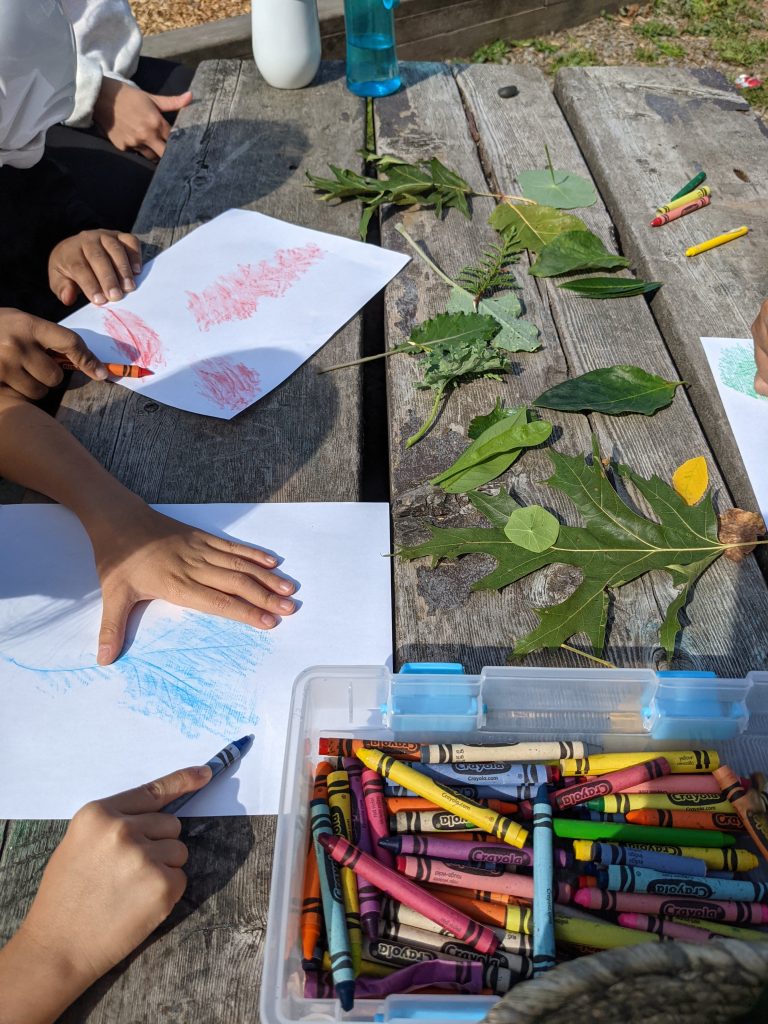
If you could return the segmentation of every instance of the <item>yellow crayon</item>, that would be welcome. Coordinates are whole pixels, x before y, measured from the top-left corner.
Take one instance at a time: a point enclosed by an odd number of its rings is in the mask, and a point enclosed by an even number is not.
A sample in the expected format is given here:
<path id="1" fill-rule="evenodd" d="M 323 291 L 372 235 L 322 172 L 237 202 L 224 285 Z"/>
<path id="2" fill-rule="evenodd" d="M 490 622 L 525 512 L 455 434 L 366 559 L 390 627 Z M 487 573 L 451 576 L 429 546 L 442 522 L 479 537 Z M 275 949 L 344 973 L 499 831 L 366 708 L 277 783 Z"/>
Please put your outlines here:
<path id="1" fill-rule="evenodd" d="M 555 934 L 557 941 L 570 945 L 587 946 L 597 949 L 609 949 L 660 941 L 660 937 L 654 934 L 636 931 L 633 935 L 633 929 L 626 928 L 596 919 L 587 920 L 566 916 L 559 912 L 556 905 L 554 916 Z"/>
<path id="2" fill-rule="evenodd" d="M 351 955 L 355 973 L 359 974 L 361 970 L 362 946 L 363 937 L 362 932 L 357 877 L 350 868 L 341 867 L 340 874 L 342 891 Z M 342 771 L 329 772 L 327 777 L 329 810 L 334 833 L 352 842 L 351 811 L 351 799 L 347 771 Z"/>
<path id="3" fill-rule="evenodd" d="M 560 760 L 561 769 L 563 776 L 598 775 L 615 771 L 650 760 L 662 757 L 666 759 L 673 774 L 682 774 L 704 772 L 711 772 L 721 764 L 717 752 L 710 750 L 687 750 L 685 751 L 657 751 L 626 753 L 613 753 L 595 754 L 585 758 Z"/>
<path id="4" fill-rule="evenodd" d="M 409 766 L 375 749 L 358 749 L 355 754 L 366 766 L 407 789 L 468 821 L 474 826 L 491 834 L 502 841 L 519 848 L 524 846 L 528 838 L 528 831 L 509 818 L 440 784 Z"/>
<path id="5" fill-rule="evenodd" d="M 601 797 L 586 803 L 591 808 L 595 804 L 594 809 L 610 813 L 626 813 L 631 810 L 648 809 L 679 810 L 700 810 L 714 812 L 734 813 L 735 809 L 729 801 L 720 799 L 716 794 L 667 794 L 663 793 L 637 794 L 623 793 Z M 688 801 L 681 799 L 686 796 L 690 797 Z"/>
<path id="6" fill-rule="evenodd" d="M 702 186 L 686 195 L 665 204 L 657 208 L 657 214 L 664 214 L 702 198 L 711 195 L 711 189 L 707 186 Z"/>
<path id="7" fill-rule="evenodd" d="M 398 968 L 395 966 L 390 967 L 376 962 L 363 959 L 361 965 L 359 972 L 359 976 L 363 977 L 384 978 L 395 972 Z M 323 954 L 322 963 L 323 970 L 327 971 L 331 971 L 331 962 L 330 955 L 327 951 Z"/>
<path id="8" fill-rule="evenodd" d="M 712 921 L 706 919 L 674 918 L 670 919 L 677 923 L 697 927 L 731 938 L 735 938 L 750 942 L 759 942 L 768 941 L 768 933 Z"/>
<path id="9" fill-rule="evenodd" d="M 723 234 L 704 242 L 689 248 L 685 251 L 685 256 L 690 257 L 695 256 L 743 236 L 747 234 L 749 229 L 746 225 L 734 230 Z"/>

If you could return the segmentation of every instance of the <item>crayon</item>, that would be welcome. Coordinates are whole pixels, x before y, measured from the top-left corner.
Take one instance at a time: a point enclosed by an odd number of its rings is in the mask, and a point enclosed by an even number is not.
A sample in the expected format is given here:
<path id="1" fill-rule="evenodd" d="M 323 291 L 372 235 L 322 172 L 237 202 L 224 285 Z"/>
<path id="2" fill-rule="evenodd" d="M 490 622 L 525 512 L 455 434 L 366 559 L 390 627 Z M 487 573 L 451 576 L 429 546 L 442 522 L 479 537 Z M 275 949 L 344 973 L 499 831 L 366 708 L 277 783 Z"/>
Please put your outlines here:
<path id="1" fill-rule="evenodd" d="M 379 938 L 373 941 L 366 941 L 364 951 L 366 960 L 392 966 L 408 966 L 415 963 L 442 961 L 463 962 L 476 962 L 482 966 L 483 987 L 491 989 L 498 995 L 504 995 L 516 981 L 523 980 L 524 976 L 510 969 L 507 965 L 507 961 L 518 962 L 523 966 L 523 959 L 527 964 L 529 959 L 510 954 L 496 953 L 489 957 L 485 957 L 469 947 L 450 939 L 442 940 L 437 935 L 438 945 L 442 943 L 453 948 L 451 953 L 441 952 L 435 949 L 420 947 L 388 937 Z"/>
<path id="2" fill-rule="evenodd" d="M 328 773 L 327 779 L 328 801 L 332 826 L 334 834 L 351 842 L 351 806 L 348 774 L 343 769 Z M 342 866 L 340 873 L 349 942 L 355 974 L 359 973 L 363 938 L 362 933 L 358 887 L 357 879 L 354 872 Z"/>
<path id="3" fill-rule="evenodd" d="M 686 194 L 668 202 L 656 208 L 657 214 L 664 214 L 689 204 L 697 200 L 711 195 L 711 189 L 707 186 L 702 186 Z"/>
<path id="4" fill-rule="evenodd" d="M 642 867 L 669 874 L 703 876 L 707 874 L 707 866 L 701 858 L 680 856 L 643 850 L 607 843 L 584 843 L 577 841 L 573 848 L 580 847 L 577 858 L 597 862 L 603 866 L 622 865 L 633 867 Z M 588 852 L 586 857 L 581 856 L 581 852 Z M 582 849 L 586 846 L 588 851 Z"/>
<path id="5" fill-rule="evenodd" d="M 305 964 L 312 964 L 315 960 L 315 954 L 322 931 L 323 912 L 320 891 L 320 880 L 314 844 L 310 844 L 306 862 L 301 917 L 301 935 L 303 959 Z"/>
<path id="6" fill-rule="evenodd" d="M 557 818 L 553 818 L 553 825 L 555 836 L 566 839 L 584 839 L 614 841 L 638 844 L 675 844 L 692 847 L 721 847 L 732 846 L 736 843 L 733 834 L 693 828 L 679 828 L 655 827 L 630 823 L 605 823 Z M 633 812 L 638 814 L 659 812 Z"/>
<path id="7" fill-rule="evenodd" d="M 440 809 L 436 811 L 403 811 L 389 817 L 389 827 L 390 833 L 442 833 L 465 832 L 472 831 L 476 827 L 466 819 L 452 812 Z"/>
<path id="8" fill-rule="evenodd" d="M 453 792 L 449 788 L 421 775 L 411 767 L 388 756 L 372 750 L 358 750 L 357 755 L 364 764 L 397 783 L 408 786 L 419 795 L 436 803 L 446 810 L 462 816 L 476 827 L 487 831 L 508 844 L 518 847 L 524 846 L 528 835 L 527 831 L 513 820 Z"/>
<path id="9" fill-rule="evenodd" d="M 690 257 L 698 255 L 743 236 L 747 234 L 749 229 L 746 225 L 734 230 L 720 235 L 685 250 L 685 256 Z"/>
<path id="10" fill-rule="evenodd" d="M 687 924 L 682 924 L 662 918 L 644 914 L 630 913 L 619 913 L 618 918 L 619 924 L 623 927 L 649 933 L 664 939 L 671 939 L 696 943 L 705 944 L 711 939 L 720 937 L 715 933 L 702 928 L 697 928 Z"/>
<path id="11" fill-rule="evenodd" d="M 647 809 L 627 812 L 627 821 L 632 824 L 650 826 L 711 830 L 723 832 L 744 832 L 744 826 L 737 813 L 695 811 L 691 810 L 671 811 Z"/>
<path id="12" fill-rule="evenodd" d="M 655 227 L 659 227 L 689 214 L 710 205 L 711 201 L 710 196 L 705 196 L 684 205 L 677 207 L 665 213 L 658 215 L 651 220 L 650 226 Z"/>
<path id="13" fill-rule="evenodd" d="M 536 785 L 529 785 L 496 787 L 492 786 L 461 784 L 452 784 L 450 787 L 453 792 L 472 800 L 481 801 L 485 803 L 489 801 L 517 801 L 523 799 L 530 799 L 535 795 Z M 414 797 L 418 795 L 411 788 L 385 781 L 384 788 L 384 794 L 387 798 L 408 797 Z"/>
<path id="14" fill-rule="evenodd" d="M 632 843 L 627 845 L 632 848 L 660 852 L 678 857 L 695 858 L 701 859 L 710 870 L 729 870 L 739 872 L 745 872 L 753 870 L 758 867 L 759 861 L 752 853 L 746 850 L 730 848 L 693 847 L 677 845 L 657 845 Z"/>
<path id="15" fill-rule="evenodd" d="M 706 179 L 706 173 L 702 171 L 697 173 L 691 180 L 673 195 L 669 201 L 674 201 L 688 194 L 701 185 Z"/>
<path id="16" fill-rule="evenodd" d="M 551 970 L 556 964 L 555 928 L 553 912 L 555 883 L 554 878 L 552 817 L 548 786 L 543 784 L 534 800 L 532 828 L 534 858 L 533 881 L 534 894 L 533 905 L 534 921 L 533 925 L 534 949 L 532 961 L 535 975 Z"/>
<path id="17" fill-rule="evenodd" d="M 153 370 L 133 364 L 103 363 L 109 375 L 124 378 L 142 378 L 154 374 Z M 64 356 L 47 349 L 47 353 L 65 370 L 70 371 L 78 370 L 80 368 Z"/>
<path id="18" fill-rule="evenodd" d="M 408 925 L 393 923 L 385 923 L 382 938 L 392 940 L 407 947 L 414 947 L 419 950 L 428 951 L 440 958 L 444 956 L 465 960 L 491 961 L 508 970 L 519 980 L 533 976 L 533 964 L 529 957 L 507 952 L 500 948 L 491 957 L 485 957 L 469 947 L 458 942 L 454 939 L 428 930 L 424 930 Z"/>
<path id="19" fill-rule="evenodd" d="M 419 797 L 385 797 L 385 801 L 388 812 L 392 816 L 400 812 L 411 811 L 436 811 L 440 809 L 436 804 Z M 515 802 L 492 800 L 482 801 L 491 809 L 508 816 L 516 815 L 519 811 L 519 804 Z"/>
<path id="20" fill-rule="evenodd" d="M 342 838 L 324 834 L 319 837 L 320 843 L 336 862 L 349 867 L 392 898 L 414 908 L 449 930 L 456 938 L 483 953 L 493 953 L 499 945 L 495 935 L 463 914 L 384 866 L 369 855 L 365 854 Z"/>
<path id="21" fill-rule="evenodd" d="M 584 757 L 587 752 L 587 745 L 582 742 L 557 741 L 553 742 L 524 742 L 501 745 L 472 745 L 459 743 L 422 745 L 419 758 L 423 764 L 436 764 L 466 762 L 517 762 L 558 761 L 562 759 Z"/>
<path id="22" fill-rule="evenodd" d="M 381 841 L 385 848 L 396 854 L 436 857 L 442 859 L 478 863 L 491 862 L 518 867 L 534 867 L 533 847 L 517 849 L 504 844 L 463 842 L 431 835 L 397 835 Z M 555 867 L 567 868 L 572 864 L 573 859 L 569 852 L 561 849 L 556 849 L 553 853 Z"/>
<path id="23" fill-rule="evenodd" d="M 425 888 L 442 898 L 445 895 L 460 895 L 478 902 L 491 903 L 499 903 L 505 905 L 528 905 L 532 902 L 531 898 L 502 892 L 491 891 L 487 889 L 464 887 L 430 882 L 425 884 Z"/>
<path id="24" fill-rule="evenodd" d="M 362 978 L 358 980 L 358 997 L 364 999 L 383 999 L 390 995 L 407 993 L 411 991 L 432 988 L 472 995 L 479 995 L 484 987 L 483 965 L 478 962 L 466 962 L 442 960 L 434 960 L 426 962 L 419 962 L 392 972 L 387 977 Z M 304 998 L 311 999 L 332 998 L 336 994 L 327 977 L 311 970 L 305 975 Z"/>
<path id="25" fill-rule="evenodd" d="M 620 794 L 597 798 L 588 802 L 587 806 L 593 810 L 625 814 L 629 811 L 647 809 L 676 810 L 703 810 L 711 812 L 720 812 L 733 813 L 734 808 L 727 800 L 723 800 L 719 795 L 701 793 L 641 794 L 620 793 Z"/>
<path id="26" fill-rule="evenodd" d="M 654 936 L 643 936 L 630 930 L 596 918 L 584 920 L 566 915 L 556 906 L 554 916 L 555 934 L 557 941 L 572 945 L 589 947 L 595 949 L 605 949 L 618 948 L 658 941 Z"/>
<path id="27" fill-rule="evenodd" d="M 695 793 L 715 795 L 720 797 L 721 789 L 712 775 L 707 773 L 699 774 L 674 774 L 656 779 L 649 780 L 637 786 L 630 787 L 623 791 L 627 794 L 644 793 L 644 794 L 659 793 L 671 794 L 678 793 L 690 794 Z"/>
<path id="28" fill-rule="evenodd" d="M 700 899 L 730 900 L 746 902 L 764 902 L 768 896 L 768 883 L 707 877 L 689 877 L 665 874 L 645 868 L 635 868 L 619 865 L 611 865 L 597 870 L 597 887 L 614 891 L 644 893 L 666 896 L 682 896 Z"/>
<path id="29" fill-rule="evenodd" d="M 390 853 L 379 844 L 379 840 L 389 836 L 388 817 L 383 792 L 383 780 L 378 773 L 370 769 L 364 768 L 361 774 L 363 795 L 371 839 L 372 855 L 388 868 L 393 868 L 394 860 Z"/>
<path id="30" fill-rule="evenodd" d="M 698 918 L 703 920 L 739 924 L 768 924 L 768 908 L 760 903 L 750 903 L 707 900 L 684 897 L 667 897 L 649 894 L 613 892 L 596 888 L 579 888 L 573 898 L 576 904 L 586 909 L 617 912 L 635 912 L 674 918 Z"/>
<path id="31" fill-rule="evenodd" d="M 401 925 L 408 926 L 423 932 L 427 931 L 445 937 L 450 937 L 450 933 L 416 911 L 392 900 L 387 900 L 382 910 L 382 928 L 384 934 L 388 934 L 386 930 L 389 925 Z M 499 949 L 508 952 L 519 954 L 530 954 L 532 950 L 532 940 L 530 936 L 517 932 L 506 931 L 501 928 L 490 928 L 499 939 Z"/>
<path id="32" fill-rule="evenodd" d="M 723 794 L 733 805 L 740 820 L 763 858 L 768 860 L 768 817 L 761 810 L 762 803 L 759 799 L 755 800 L 756 791 L 745 791 L 735 774 L 728 766 L 724 765 L 713 773 L 717 781 L 723 788 Z"/>
<path id="33" fill-rule="evenodd" d="M 669 762 L 662 756 L 654 759 L 627 767 L 553 792 L 551 798 L 554 807 L 561 811 L 595 798 L 620 792 L 628 786 L 635 785 L 652 778 L 656 778 L 670 774 Z"/>
<path id="34" fill-rule="evenodd" d="M 737 926 L 704 920 L 693 919 L 671 918 L 672 922 L 686 924 L 694 927 L 703 928 L 715 933 L 719 936 L 740 939 L 744 941 L 757 942 L 768 941 L 768 932 L 759 931 L 749 928 L 741 928 Z"/>
<path id="35" fill-rule="evenodd" d="M 479 881 L 487 892 L 502 894 L 530 900 L 534 899 L 534 878 L 503 871 L 499 876 L 486 875 L 478 876 L 478 866 L 465 864 L 459 868 L 439 859 L 401 855 L 396 858 L 396 867 L 398 872 L 419 882 L 451 886 L 464 889 L 477 889 Z M 571 897 L 571 887 L 566 883 L 554 883 L 555 897 L 566 903 Z"/>
<path id="36" fill-rule="evenodd" d="M 320 738 L 318 744 L 318 753 L 324 757 L 329 756 L 354 757 L 358 749 L 377 749 L 399 757 L 404 760 L 419 760 L 421 745 L 417 743 L 370 739 Z"/>
<path id="37" fill-rule="evenodd" d="M 335 862 L 326 852 L 322 842 L 333 838 L 330 810 L 327 800 L 327 778 L 332 765 L 321 761 L 316 768 L 313 798 L 310 804 L 311 828 L 317 860 L 326 933 L 330 952 L 335 993 L 344 1009 L 351 1010 L 355 996 L 355 974 L 352 960 L 343 899 L 340 874 Z"/>
<path id="38" fill-rule="evenodd" d="M 421 775 L 433 779 L 443 785 L 463 784 L 507 789 L 512 786 L 538 786 L 559 775 L 559 770 L 546 765 L 492 761 L 490 762 L 466 762 L 423 764 L 410 764 L 411 770 Z"/>
<path id="39" fill-rule="evenodd" d="M 215 778 L 231 765 L 235 764 L 245 756 L 251 748 L 255 736 L 247 735 L 229 744 L 205 763 L 211 768 L 211 777 L 205 786 L 209 786 Z M 202 790 L 197 790 L 190 793 L 184 794 L 168 804 L 162 809 L 164 813 L 174 814 Z"/>
<path id="40" fill-rule="evenodd" d="M 362 765 L 356 757 L 344 757 L 343 764 L 349 778 L 351 820 L 352 828 L 351 841 L 365 853 L 372 854 L 373 850 L 362 788 Z M 378 933 L 378 925 L 380 913 L 380 899 L 378 890 L 362 878 L 358 883 L 358 892 L 360 904 L 361 925 L 368 938 L 375 938 Z"/>
<path id="41" fill-rule="evenodd" d="M 506 905 L 495 903 L 488 903 L 470 898 L 465 894 L 443 892 L 441 897 L 446 903 L 463 912 L 473 919 L 484 924 L 509 931 L 528 935 L 532 935 L 533 923 L 532 908 L 528 905 Z"/>
<path id="42" fill-rule="evenodd" d="M 602 822 L 625 823 L 627 819 L 625 815 L 621 814 L 616 814 L 586 809 L 582 806 L 570 808 L 565 812 L 569 814 L 574 818 L 580 820 L 596 822 Z"/>
<path id="43" fill-rule="evenodd" d="M 563 760 L 559 763 L 563 776 L 600 775 L 663 757 L 669 765 L 672 774 L 686 774 L 702 772 L 710 773 L 721 764 L 717 752 L 710 750 L 691 750 L 687 751 L 657 751 L 630 753 L 609 753 L 591 755 L 582 759 Z"/>
<path id="44" fill-rule="evenodd" d="M 364 956 L 361 960 L 361 966 L 360 971 L 356 979 L 356 984 L 361 976 L 374 977 L 387 977 L 399 968 L 393 966 L 368 960 Z M 331 971 L 331 962 L 329 953 L 324 951 L 320 960 L 320 967 L 325 971 Z M 317 970 L 317 967 L 305 968 L 305 970 Z"/>

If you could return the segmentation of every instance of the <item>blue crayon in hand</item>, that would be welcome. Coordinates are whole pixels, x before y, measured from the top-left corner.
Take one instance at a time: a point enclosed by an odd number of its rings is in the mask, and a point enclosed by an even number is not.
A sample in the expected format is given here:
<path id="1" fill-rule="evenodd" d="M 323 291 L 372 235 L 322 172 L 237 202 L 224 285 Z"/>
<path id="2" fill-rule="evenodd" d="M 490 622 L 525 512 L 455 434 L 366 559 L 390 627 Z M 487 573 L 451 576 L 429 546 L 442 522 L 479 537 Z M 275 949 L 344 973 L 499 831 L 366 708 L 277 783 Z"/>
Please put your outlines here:
<path id="1" fill-rule="evenodd" d="M 254 739 L 254 735 L 247 735 L 229 744 L 205 763 L 211 768 L 212 774 L 207 786 L 224 770 L 241 759 L 251 747 Z M 197 790 L 179 797 L 164 807 L 162 811 L 174 814 L 191 799 L 202 790 Z"/>
<path id="2" fill-rule="evenodd" d="M 549 800 L 549 787 L 545 783 L 539 787 L 533 802 L 532 832 L 533 836 L 533 875 L 534 887 L 533 910 L 533 952 L 532 959 L 534 976 L 553 968 L 556 962 L 556 953 L 554 923 L 554 876 L 552 810 Z"/>

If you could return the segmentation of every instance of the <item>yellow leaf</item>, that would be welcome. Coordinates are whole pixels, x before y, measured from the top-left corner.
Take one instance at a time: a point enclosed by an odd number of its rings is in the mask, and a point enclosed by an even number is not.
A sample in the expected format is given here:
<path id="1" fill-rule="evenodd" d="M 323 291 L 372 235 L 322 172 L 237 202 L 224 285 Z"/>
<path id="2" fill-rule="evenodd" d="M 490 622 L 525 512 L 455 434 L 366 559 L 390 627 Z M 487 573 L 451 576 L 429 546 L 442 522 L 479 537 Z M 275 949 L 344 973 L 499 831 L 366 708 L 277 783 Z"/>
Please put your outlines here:
<path id="1" fill-rule="evenodd" d="M 672 483 L 675 490 L 689 506 L 695 505 L 703 496 L 707 489 L 709 481 L 707 465 L 704 457 L 699 456 L 686 461 L 675 471 L 672 477 Z"/>

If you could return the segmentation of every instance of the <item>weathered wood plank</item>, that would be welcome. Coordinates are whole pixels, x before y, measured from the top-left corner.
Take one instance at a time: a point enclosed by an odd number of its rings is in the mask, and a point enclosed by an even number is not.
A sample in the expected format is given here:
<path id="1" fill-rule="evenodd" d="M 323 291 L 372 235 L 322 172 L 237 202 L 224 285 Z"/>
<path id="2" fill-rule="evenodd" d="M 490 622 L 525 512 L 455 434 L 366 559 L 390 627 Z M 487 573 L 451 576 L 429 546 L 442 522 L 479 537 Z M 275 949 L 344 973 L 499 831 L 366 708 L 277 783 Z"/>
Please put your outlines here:
<path id="1" fill-rule="evenodd" d="M 66 393 L 59 417 L 116 476 L 147 500 L 159 502 L 357 500 L 360 486 L 361 376 L 353 370 L 340 388 L 334 375 L 317 376 L 318 358 L 334 362 L 355 359 L 361 352 L 361 319 L 359 315 L 329 342 L 321 356 L 309 360 L 281 387 L 229 422 L 183 412 L 120 389 L 87 384 Z M 231 207 L 245 207 L 298 223 L 356 238 L 358 212 L 350 206 L 335 211 L 317 201 L 306 186 L 305 169 L 324 170 L 328 161 L 358 167 L 364 138 L 364 103 L 345 89 L 339 65 L 324 65 L 316 84 L 300 93 L 269 88 L 258 77 L 251 62 L 222 61 L 202 64 L 192 86 L 197 101 L 180 115 L 170 146 L 144 202 L 136 227 L 151 256 L 183 236 L 192 228 Z"/>
<path id="2" fill-rule="evenodd" d="M 699 340 L 700 336 L 746 337 L 761 301 L 768 295 L 768 269 L 764 241 L 768 227 L 768 182 L 763 170 L 768 164 L 768 139 L 763 125 L 745 102 L 717 72 L 698 70 L 613 67 L 562 70 L 556 80 L 556 94 L 617 227 L 624 252 L 631 257 L 639 275 L 664 282 L 650 306 L 681 374 L 690 384 L 689 395 L 737 503 L 749 509 L 757 505 Z M 702 168 L 713 191 L 712 206 L 657 230 L 649 226 L 654 209 Z M 752 228 L 748 237 L 695 258 L 685 258 L 685 248 L 743 224 Z"/>

